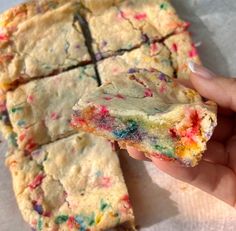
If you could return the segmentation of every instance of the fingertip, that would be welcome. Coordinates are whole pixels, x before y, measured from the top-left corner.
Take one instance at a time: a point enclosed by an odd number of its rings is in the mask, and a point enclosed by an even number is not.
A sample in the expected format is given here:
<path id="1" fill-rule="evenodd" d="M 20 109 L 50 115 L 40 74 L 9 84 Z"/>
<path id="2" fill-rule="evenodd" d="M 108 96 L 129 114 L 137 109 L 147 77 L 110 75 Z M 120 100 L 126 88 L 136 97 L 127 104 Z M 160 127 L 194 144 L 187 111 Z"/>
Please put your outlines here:
<path id="1" fill-rule="evenodd" d="M 129 155 L 133 158 L 137 160 L 141 160 L 150 161 L 150 159 L 149 159 L 144 155 L 145 154 L 132 147 L 128 146 L 126 148 L 128 152 Z"/>

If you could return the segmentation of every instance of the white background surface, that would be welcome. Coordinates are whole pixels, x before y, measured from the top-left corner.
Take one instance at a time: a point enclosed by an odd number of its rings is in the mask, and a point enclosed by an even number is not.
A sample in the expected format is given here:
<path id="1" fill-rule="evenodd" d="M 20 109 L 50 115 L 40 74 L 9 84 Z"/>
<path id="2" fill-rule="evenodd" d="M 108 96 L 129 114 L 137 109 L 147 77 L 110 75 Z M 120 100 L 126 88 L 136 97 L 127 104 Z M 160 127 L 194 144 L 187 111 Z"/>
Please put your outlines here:
<path id="1" fill-rule="evenodd" d="M 149 163 L 144 163 L 132 160 L 128 156 L 123 154 L 122 156 L 124 169 L 130 193 L 137 219 L 137 223 L 141 226 L 143 230 L 174 231 L 236 231 L 236 211 L 222 202 L 197 189 L 176 180 L 164 174 L 159 171 Z M 192 26 L 194 41 L 203 43 L 199 48 L 200 54 L 204 64 L 216 72 L 226 76 L 236 76 L 236 44 L 235 40 L 236 34 L 236 0 L 171 0 L 182 18 L 191 22 Z M 1 142 L 0 150 L 0 231 L 27 231 L 31 229 L 23 222 L 16 205 L 13 193 L 11 187 L 11 182 L 9 174 L 4 165 L 5 144 Z M 0 0 L 0 12 L 15 4 L 22 1 L 18 0 Z"/>

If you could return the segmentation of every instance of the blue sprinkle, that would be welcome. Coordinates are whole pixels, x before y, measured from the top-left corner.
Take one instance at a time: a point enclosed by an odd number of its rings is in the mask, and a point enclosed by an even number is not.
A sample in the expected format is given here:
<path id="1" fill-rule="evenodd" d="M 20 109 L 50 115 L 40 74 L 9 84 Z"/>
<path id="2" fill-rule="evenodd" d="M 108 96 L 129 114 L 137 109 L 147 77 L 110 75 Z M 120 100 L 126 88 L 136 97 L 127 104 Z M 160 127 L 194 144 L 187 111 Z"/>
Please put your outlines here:
<path id="1" fill-rule="evenodd" d="M 25 125 L 25 121 L 23 120 L 19 120 L 17 123 L 17 124 L 19 127 L 23 127 Z"/>
<path id="2" fill-rule="evenodd" d="M 85 225 L 83 216 L 77 215 L 76 217 L 75 215 L 75 220 L 80 226 L 79 231 L 86 231 L 86 225 Z"/>
<path id="3" fill-rule="evenodd" d="M 128 71 L 129 74 L 136 73 L 138 71 L 134 68 L 130 68 Z"/>
<path id="4" fill-rule="evenodd" d="M 43 214 L 43 209 L 41 205 L 37 204 L 36 203 L 33 207 L 36 212 L 41 215 Z"/>
<path id="5" fill-rule="evenodd" d="M 113 133 L 116 137 L 120 139 L 131 138 L 138 129 L 138 125 L 135 121 L 131 120 L 129 120 L 128 123 L 127 128 L 123 130 L 121 130 L 113 131 Z"/>
<path id="6" fill-rule="evenodd" d="M 98 53 L 95 55 L 96 61 L 98 61 L 102 59 L 102 54 Z"/>

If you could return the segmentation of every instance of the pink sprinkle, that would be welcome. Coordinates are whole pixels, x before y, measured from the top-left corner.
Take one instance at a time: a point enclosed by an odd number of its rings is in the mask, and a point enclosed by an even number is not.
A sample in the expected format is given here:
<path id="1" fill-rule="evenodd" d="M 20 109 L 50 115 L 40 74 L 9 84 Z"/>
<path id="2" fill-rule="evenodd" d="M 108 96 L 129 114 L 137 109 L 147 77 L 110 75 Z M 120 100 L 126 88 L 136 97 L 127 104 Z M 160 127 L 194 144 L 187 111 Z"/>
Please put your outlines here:
<path id="1" fill-rule="evenodd" d="M 38 175 L 34 178 L 34 180 L 27 186 L 32 190 L 36 188 L 40 185 L 41 185 L 42 182 L 45 177 L 42 173 Z"/>
<path id="2" fill-rule="evenodd" d="M 151 55 L 153 55 L 158 51 L 158 47 L 157 43 L 152 43 L 150 47 L 151 53 Z"/>
<path id="3" fill-rule="evenodd" d="M 57 120 L 61 117 L 55 112 L 52 112 L 50 116 L 52 120 Z"/>
<path id="4" fill-rule="evenodd" d="M 7 109 L 5 101 L 4 103 L 1 103 L 0 106 L 0 111 L 2 112 L 6 110 Z"/>
<path id="5" fill-rule="evenodd" d="M 150 88 L 146 88 L 144 93 L 145 97 L 153 97 L 153 94 Z"/>
<path id="6" fill-rule="evenodd" d="M 126 14 L 122 11 L 121 10 L 118 14 L 118 19 L 125 19 L 126 18 Z"/>
<path id="7" fill-rule="evenodd" d="M 31 104 L 31 102 L 32 104 L 34 100 L 34 96 L 33 95 L 29 95 L 27 98 L 27 102 Z"/>
<path id="8" fill-rule="evenodd" d="M 196 47 L 195 49 L 195 45 L 192 45 L 192 49 L 193 50 L 189 51 L 189 57 L 192 58 L 198 56 L 198 53 Z"/>
<path id="9" fill-rule="evenodd" d="M 109 112 L 106 106 L 102 105 L 101 104 L 100 115 L 103 116 L 107 116 Z"/>
<path id="10" fill-rule="evenodd" d="M 126 99 L 125 98 L 123 95 L 119 94 L 118 94 L 117 93 L 116 98 L 122 99 Z"/>
<path id="11" fill-rule="evenodd" d="M 147 16 L 146 13 L 138 13 L 134 15 L 134 18 L 139 21 L 146 19 Z"/>
<path id="12" fill-rule="evenodd" d="M 163 93 L 167 90 L 166 89 L 165 85 L 162 85 L 159 90 L 161 92 L 159 93 Z"/>
<path id="13" fill-rule="evenodd" d="M 108 96 L 107 96 L 103 97 L 103 98 L 108 101 L 112 100 L 112 97 Z"/>
<path id="14" fill-rule="evenodd" d="M 110 177 L 102 177 L 101 182 L 100 180 L 100 185 L 105 188 L 107 188 L 111 187 L 112 184 L 111 181 Z"/>
<path id="15" fill-rule="evenodd" d="M 183 27 L 186 29 L 188 29 L 191 25 L 191 23 L 186 21 L 186 22 L 183 23 Z"/>
<path id="16" fill-rule="evenodd" d="M 4 34 L 0 34 L 0 41 L 6 41 L 10 38 L 8 36 Z"/>
<path id="17" fill-rule="evenodd" d="M 175 53 L 176 52 L 178 51 L 178 47 L 176 43 L 173 43 L 172 45 L 172 49 Z"/>
<path id="18" fill-rule="evenodd" d="M 116 67 L 112 69 L 113 74 L 114 73 L 116 73 L 120 70 Z"/>

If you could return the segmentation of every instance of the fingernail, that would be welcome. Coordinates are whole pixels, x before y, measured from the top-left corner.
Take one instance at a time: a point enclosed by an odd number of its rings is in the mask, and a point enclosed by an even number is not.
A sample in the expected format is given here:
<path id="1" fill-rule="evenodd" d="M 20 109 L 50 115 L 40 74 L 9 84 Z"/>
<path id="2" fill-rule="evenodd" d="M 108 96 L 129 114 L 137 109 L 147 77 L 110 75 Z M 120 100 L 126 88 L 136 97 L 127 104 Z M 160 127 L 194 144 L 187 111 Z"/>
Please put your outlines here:
<path id="1" fill-rule="evenodd" d="M 193 73 L 199 76 L 200 77 L 207 79 L 211 79 L 211 78 L 215 77 L 215 74 L 211 71 L 205 67 L 195 63 L 193 61 L 189 61 L 188 64 L 189 67 L 192 72 Z"/>

